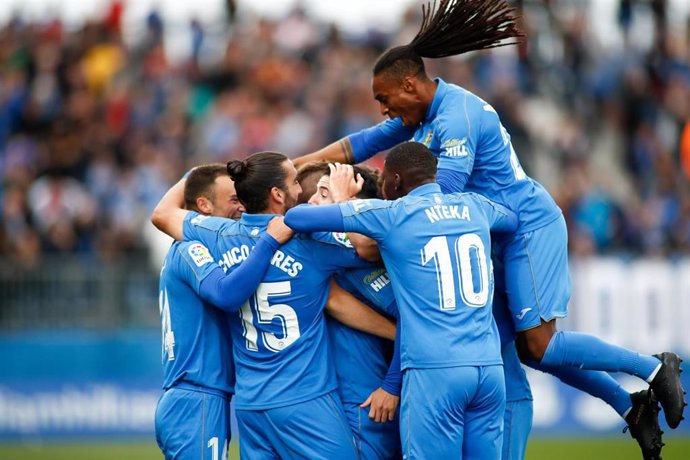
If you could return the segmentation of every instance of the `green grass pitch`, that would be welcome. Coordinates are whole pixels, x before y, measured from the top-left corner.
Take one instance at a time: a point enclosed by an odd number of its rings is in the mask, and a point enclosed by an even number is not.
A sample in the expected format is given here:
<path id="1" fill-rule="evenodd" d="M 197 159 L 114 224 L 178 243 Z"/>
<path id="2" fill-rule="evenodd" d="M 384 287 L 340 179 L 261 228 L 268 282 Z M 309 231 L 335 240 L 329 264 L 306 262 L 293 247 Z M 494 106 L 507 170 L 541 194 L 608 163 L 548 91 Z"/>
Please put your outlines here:
<path id="1" fill-rule="evenodd" d="M 115 444 L 109 443 L 86 442 L 78 444 L 58 443 L 34 444 L 0 443 L 0 460 L 42 460 L 48 458 L 53 460 L 159 460 L 163 458 L 155 443 L 143 442 Z M 614 439 L 608 438 L 541 439 L 537 438 L 529 442 L 526 460 L 631 460 L 642 459 L 637 446 L 631 438 Z M 663 452 L 663 460 L 690 460 L 690 438 L 676 438 L 668 436 Z M 239 459 L 237 444 L 233 443 L 230 449 L 230 460 Z"/>

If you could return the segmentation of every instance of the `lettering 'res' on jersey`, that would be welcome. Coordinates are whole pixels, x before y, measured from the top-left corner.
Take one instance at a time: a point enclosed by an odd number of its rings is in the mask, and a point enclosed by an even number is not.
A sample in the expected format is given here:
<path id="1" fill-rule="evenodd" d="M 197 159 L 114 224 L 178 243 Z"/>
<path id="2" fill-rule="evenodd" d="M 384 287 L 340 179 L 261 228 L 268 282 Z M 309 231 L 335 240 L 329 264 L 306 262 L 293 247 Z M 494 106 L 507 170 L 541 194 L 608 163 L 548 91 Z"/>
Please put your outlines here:
<path id="1" fill-rule="evenodd" d="M 515 230 L 515 216 L 505 208 L 473 193 L 443 195 L 438 184 L 426 184 L 414 190 L 408 195 L 395 201 L 375 200 L 355 200 L 340 205 L 343 216 L 345 230 L 365 234 L 377 241 L 388 272 L 400 315 L 401 357 L 401 369 L 444 367 L 468 365 L 492 365 L 501 363 L 499 335 L 492 314 L 493 281 L 490 230 Z"/>
<path id="2" fill-rule="evenodd" d="M 207 247 L 199 241 L 174 242 L 168 251 L 161 273 L 159 287 L 159 306 L 162 325 L 162 361 L 164 372 L 163 388 L 167 389 L 177 383 L 182 381 L 229 393 L 234 391 L 234 367 L 232 357 L 232 344 L 227 330 L 228 314 L 201 299 L 199 293 L 201 282 L 218 266 Z"/>
<path id="3" fill-rule="evenodd" d="M 315 240 L 303 235 L 297 235 L 276 251 L 262 282 L 254 294 L 230 320 L 236 371 L 236 408 L 262 410 L 294 404 L 312 399 L 334 390 L 337 385 L 330 355 L 323 314 L 329 289 L 331 275 L 342 268 L 367 267 L 368 263 L 357 257 L 355 251 L 340 244 L 331 244 Z M 246 258 L 274 215 L 245 215 L 238 221 L 213 217 L 206 218 L 190 213 L 184 221 L 184 239 L 197 239 L 207 244 L 223 269 L 231 270 Z"/>

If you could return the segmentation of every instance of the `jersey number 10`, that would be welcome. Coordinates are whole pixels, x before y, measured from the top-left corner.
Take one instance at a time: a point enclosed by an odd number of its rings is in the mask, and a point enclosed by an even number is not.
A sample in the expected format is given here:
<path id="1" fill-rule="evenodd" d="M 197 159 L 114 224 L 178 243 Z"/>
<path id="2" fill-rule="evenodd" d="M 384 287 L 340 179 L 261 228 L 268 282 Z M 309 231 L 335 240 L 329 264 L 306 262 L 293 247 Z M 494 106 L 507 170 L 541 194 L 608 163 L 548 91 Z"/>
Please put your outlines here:
<path id="1" fill-rule="evenodd" d="M 438 236 L 430 239 L 421 251 L 421 262 L 423 266 L 433 260 L 435 264 L 440 307 L 443 310 L 454 310 L 456 306 L 456 282 L 455 275 L 457 271 L 462 299 L 467 306 L 476 308 L 486 306 L 489 298 L 490 280 L 484 245 L 478 234 L 468 233 L 460 236 L 455 242 L 454 249 L 455 265 L 451 259 L 447 236 Z"/>

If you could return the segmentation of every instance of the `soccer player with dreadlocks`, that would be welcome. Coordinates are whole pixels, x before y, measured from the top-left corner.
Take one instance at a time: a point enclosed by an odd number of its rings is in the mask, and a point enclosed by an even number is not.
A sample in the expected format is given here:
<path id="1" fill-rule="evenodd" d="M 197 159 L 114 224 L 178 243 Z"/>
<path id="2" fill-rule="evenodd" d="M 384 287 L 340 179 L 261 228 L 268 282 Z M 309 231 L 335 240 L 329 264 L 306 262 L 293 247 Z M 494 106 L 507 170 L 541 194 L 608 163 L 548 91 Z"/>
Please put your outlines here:
<path id="1" fill-rule="evenodd" d="M 510 44 L 503 40 L 522 36 L 516 26 L 514 12 L 503 0 L 441 0 L 437 5 L 424 7 L 422 24 L 418 33 L 409 44 L 392 48 L 380 56 L 373 69 L 372 90 L 382 112 L 389 120 L 349 136 L 295 161 L 296 165 L 315 160 L 357 163 L 410 138 L 425 144 L 438 159 L 438 182 L 444 192 L 474 191 L 518 213 L 520 225 L 515 233 L 496 241 L 496 258 L 503 263 L 505 287 L 512 324 L 498 324 L 502 330 L 512 329 L 523 361 L 533 367 L 551 373 L 570 385 L 604 400 L 625 419 L 647 459 L 659 458 L 661 450 L 661 431 L 657 421 L 660 401 L 669 427 L 676 428 L 682 419 L 685 404 L 680 378 L 680 358 L 673 353 L 644 355 L 605 342 L 591 335 L 567 331 L 557 331 L 555 320 L 566 316 L 571 287 L 567 258 L 567 228 L 561 211 L 546 190 L 523 171 L 509 135 L 492 106 L 464 88 L 427 76 L 422 58 L 438 58 Z M 630 395 L 607 372 L 622 372 L 639 377 L 650 383 L 650 388 Z M 525 376 L 517 371 L 511 378 L 522 380 L 524 390 Z M 516 384 L 507 379 L 509 389 Z"/>

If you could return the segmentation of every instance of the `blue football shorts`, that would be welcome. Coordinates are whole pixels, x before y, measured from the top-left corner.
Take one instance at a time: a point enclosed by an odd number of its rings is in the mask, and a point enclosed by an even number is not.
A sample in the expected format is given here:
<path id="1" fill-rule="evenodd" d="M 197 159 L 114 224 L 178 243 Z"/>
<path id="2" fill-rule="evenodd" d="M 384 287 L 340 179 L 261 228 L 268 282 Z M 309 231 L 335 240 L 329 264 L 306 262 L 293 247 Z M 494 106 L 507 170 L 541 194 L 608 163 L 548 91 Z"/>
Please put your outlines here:
<path id="1" fill-rule="evenodd" d="M 501 456 L 505 402 L 505 385 L 502 365 L 487 366 L 465 366 L 424 369 L 408 369 L 404 371 L 401 403 L 400 430 L 403 453 L 406 460 L 427 459 L 462 458 L 466 460 L 497 459 Z"/>
<path id="2" fill-rule="evenodd" d="M 393 421 L 387 421 L 383 423 L 377 423 L 369 418 L 370 407 L 360 408 L 358 403 L 342 403 L 355 439 L 356 446 L 359 452 L 361 460 L 390 460 L 402 458 L 400 441 L 399 420 L 399 415 L 398 413 Z"/>
<path id="3" fill-rule="evenodd" d="M 167 390 L 159 400 L 155 415 L 155 430 L 157 442 L 166 459 L 185 460 L 196 460 L 201 458 L 218 459 L 225 459 L 231 435 L 230 428 L 230 397 L 224 393 L 205 389 L 199 391 L 198 387 L 190 385 L 180 385 Z"/>
<path id="4" fill-rule="evenodd" d="M 240 442 L 240 458 L 249 460 L 290 459 L 337 460 L 349 460 L 358 458 L 352 433 L 337 392 L 334 391 L 308 401 L 281 407 L 263 410 L 236 410 Z"/>
<path id="5" fill-rule="evenodd" d="M 504 413 L 504 428 L 502 454 L 501 460 L 524 460 L 526 452 L 526 448 L 532 425 L 533 411 L 533 402 L 530 398 L 517 401 L 510 401 L 506 403 L 506 409 Z"/>
<path id="6" fill-rule="evenodd" d="M 546 321 L 566 317 L 572 289 L 568 263 L 567 244 L 567 231 L 565 219 L 561 216 L 549 224 L 533 231 L 497 240 L 497 246 L 503 261 L 505 286 L 509 307 L 515 327 L 518 332 L 530 329 L 540 325 L 542 319 Z"/>

